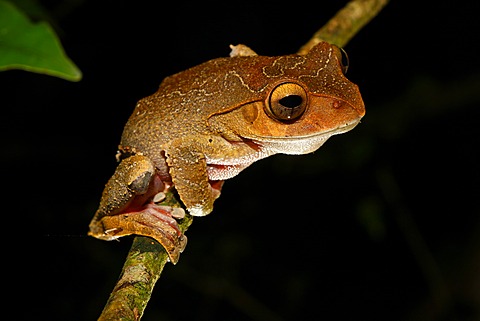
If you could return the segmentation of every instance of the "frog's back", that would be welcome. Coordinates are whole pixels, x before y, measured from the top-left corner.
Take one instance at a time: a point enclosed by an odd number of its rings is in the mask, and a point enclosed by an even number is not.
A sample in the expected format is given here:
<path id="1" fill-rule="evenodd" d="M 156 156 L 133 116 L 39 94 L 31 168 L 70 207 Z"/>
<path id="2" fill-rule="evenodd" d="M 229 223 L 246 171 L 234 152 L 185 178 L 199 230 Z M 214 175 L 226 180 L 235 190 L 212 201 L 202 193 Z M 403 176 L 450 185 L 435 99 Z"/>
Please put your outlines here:
<path id="1" fill-rule="evenodd" d="M 120 145 L 130 151 L 140 152 L 151 158 L 156 163 L 162 162 L 163 158 L 162 153 L 173 139 L 190 135 L 198 135 L 211 134 L 210 130 L 207 125 L 207 120 L 209 116 L 222 110 L 233 108 L 247 101 L 252 99 L 252 88 L 246 88 L 238 74 L 245 70 L 257 70 L 261 74 L 261 66 L 265 65 L 264 60 L 272 58 L 262 56 L 255 59 L 248 59 L 248 57 L 234 58 L 220 58 L 214 59 L 168 77 L 163 80 L 157 92 L 140 100 L 137 104 L 124 129 Z"/>

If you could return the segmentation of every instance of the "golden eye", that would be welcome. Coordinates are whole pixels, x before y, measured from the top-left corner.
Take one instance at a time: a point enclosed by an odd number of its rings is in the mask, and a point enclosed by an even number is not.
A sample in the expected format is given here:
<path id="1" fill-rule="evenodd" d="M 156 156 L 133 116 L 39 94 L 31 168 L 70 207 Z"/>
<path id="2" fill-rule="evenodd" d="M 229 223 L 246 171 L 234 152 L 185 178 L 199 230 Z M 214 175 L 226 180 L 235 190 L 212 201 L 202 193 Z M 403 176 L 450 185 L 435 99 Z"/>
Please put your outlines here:
<path id="1" fill-rule="evenodd" d="M 290 121 L 298 118 L 305 112 L 307 104 L 307 95 L 305 89 L 298 84 L 290 82 L 279 85 L 272 90 L 267 103 L 271 115 L 278 120 L 283 121 Z"/>

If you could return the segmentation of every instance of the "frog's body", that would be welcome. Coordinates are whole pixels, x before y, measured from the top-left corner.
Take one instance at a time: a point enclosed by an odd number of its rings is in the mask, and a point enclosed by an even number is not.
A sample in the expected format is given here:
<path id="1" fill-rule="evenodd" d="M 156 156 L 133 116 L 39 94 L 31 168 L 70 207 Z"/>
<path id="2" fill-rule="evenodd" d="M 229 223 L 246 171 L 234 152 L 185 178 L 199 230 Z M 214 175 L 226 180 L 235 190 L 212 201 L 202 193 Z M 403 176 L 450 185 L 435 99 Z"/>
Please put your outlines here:
<path id="1" fill-rule="evenodd" d="M 258 56 L 246 46 L 235 46 L 232 57 L 215 59 L 166 78 L 156 93 L 139 101 L 124 130 L 119 149 L 120 166 L 105 188 L 100 207 L 91 224 L 91 235 L 105 239 L 112 239 L 129 234 L 140 234 L 154 237 L 166 248 L 175 263 L 184 244 L 184 237 L 178 230 L 169 210 L 154 204 L 152 200 L 156 194 L 174 186 L 190 214 L 196 216 L 206 215 L 212 211 L 214 199 L 218 197 L 223 180 L 233 177 L 255 161 L 277 153 L 292 154 L 303 154 L 316 151 L 330 136 L 348 131 L 358 124 L 365 111 L 358 87 L 344 77 L 340 49 L 327 43 L 320 43 L 306 55 L 293 55 L 274 57 Z M 151 216 L 160 218 L 161 223 L 155 223 Z"/>

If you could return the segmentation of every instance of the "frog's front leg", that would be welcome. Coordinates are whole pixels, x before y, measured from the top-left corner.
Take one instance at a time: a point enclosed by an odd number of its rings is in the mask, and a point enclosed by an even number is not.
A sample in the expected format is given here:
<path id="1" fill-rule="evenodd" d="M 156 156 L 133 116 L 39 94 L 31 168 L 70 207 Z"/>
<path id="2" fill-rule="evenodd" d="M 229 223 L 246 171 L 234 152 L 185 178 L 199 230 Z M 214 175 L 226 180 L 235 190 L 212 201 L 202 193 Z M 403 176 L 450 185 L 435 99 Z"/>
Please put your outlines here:
<path id="1" fill-rule="evenodd" d="M 186 238 L 180 230 L 176 220 L 171 215 L 176 212 L 171 208 L 157 205 L 158 195 L 166 191 L 167 187 L 158 176 L 154 165 L 150 159 L 142 155 L 133 155 L 121 161 L 114 174 L 107 183 L 103 192 L 99 208 L 90 224 L 89 235 L 105 240 L 112 240 L 124 236 L 133 234 L 151 237 L 158 241 L 166 250 L 172 263 L 176 263 L 186 244 Z"/>
<path id="2" fill-rule="evenodd" d="M 173 183 L 182 201 L 190 214 L 194 216 L 204 216 L 210 213 L 213 209 L 214 200 L 219 197 L 223 181 L 210 181 L 208 176 L 207 161 L 204 152 L 207 147 L 202 144 L 198 140 L 194 143 L 190 140 L 186 138 L 178 140 L 168 148 L 166 153 L 169 170 Z"/>

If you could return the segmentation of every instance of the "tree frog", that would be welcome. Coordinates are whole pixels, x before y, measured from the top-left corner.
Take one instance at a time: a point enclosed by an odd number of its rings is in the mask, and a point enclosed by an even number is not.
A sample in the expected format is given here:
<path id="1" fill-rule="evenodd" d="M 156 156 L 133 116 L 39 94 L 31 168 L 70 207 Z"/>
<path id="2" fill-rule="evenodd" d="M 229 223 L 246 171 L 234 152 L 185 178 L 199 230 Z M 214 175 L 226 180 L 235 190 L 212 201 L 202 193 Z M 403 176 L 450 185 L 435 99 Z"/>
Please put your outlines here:
<path id="1" fill-rule="evenodd" d="M 354 129 L 366 112 L 359 88 L 345 77 L 344 52 L 334 45 L 321 41 L 305 55 L 261 56 L 245 45 L 231 46 L 232 51 L 229 57 L 217 58 L 165 78 L 155 93 L 139 101 L 124 128 L 117 156 L 119 165 L 105 187 L 98 208 L 90 225 L 89 235 L 106 240 L 110 240 L 133 234 L 151 237 L 161 243 L 168 253 L 171 262 L 176 263 L 186 244 L 186 238 L 179 229 L 177 222 L 185 213 L 182 209 L 168 207 L 160 204 L 168 190 L 174 188 L 189 214 L 195 216 L 204 216 L 212 211 L 215 199 L 219 196 L 223 181 L 235 176 L 254 162 L 274 154 L 306 154 L 317 150 L 329 137 Z"/>

